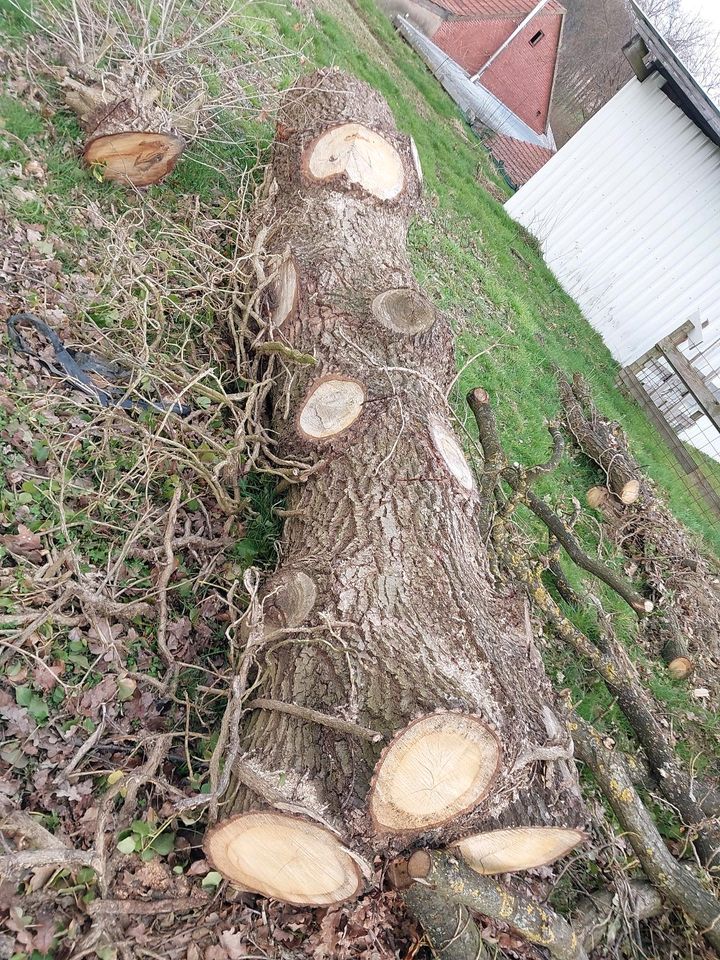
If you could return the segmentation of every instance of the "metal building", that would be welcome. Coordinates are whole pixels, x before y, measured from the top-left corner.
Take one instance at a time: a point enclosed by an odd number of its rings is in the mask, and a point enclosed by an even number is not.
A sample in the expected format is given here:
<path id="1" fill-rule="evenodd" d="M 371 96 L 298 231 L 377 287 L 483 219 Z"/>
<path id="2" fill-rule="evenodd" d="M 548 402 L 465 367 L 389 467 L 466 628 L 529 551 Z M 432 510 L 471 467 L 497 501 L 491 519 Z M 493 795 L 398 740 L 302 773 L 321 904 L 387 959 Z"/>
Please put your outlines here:
<path id="1" fill-rule="evenodd" d="M 699 311 L 709 335 L 720 336 L 720 112 L 638 7 L 633 3 L 638 20 L 638 33 L 648 52 L 635 63 L 640 77 L 634 78 L 578 131 L 539 172 L 506 203 L 507 212 L 539 239 L 547 263 L 622 365 L 630 364 Z"/>

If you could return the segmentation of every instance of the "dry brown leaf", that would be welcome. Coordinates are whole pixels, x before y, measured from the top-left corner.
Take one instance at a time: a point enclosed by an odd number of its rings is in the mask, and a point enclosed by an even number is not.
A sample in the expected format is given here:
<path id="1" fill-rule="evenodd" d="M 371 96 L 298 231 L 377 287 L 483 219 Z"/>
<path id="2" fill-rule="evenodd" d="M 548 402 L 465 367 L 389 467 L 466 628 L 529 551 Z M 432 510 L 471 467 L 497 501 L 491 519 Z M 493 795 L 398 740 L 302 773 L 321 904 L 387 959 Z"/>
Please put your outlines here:
<path id="1" fill-rule="evenodd" d="M 31 531 L 25 524 L 19 524 L 17 534 L 0 537 L 0 543 L 16 558 L 25 559 L 35 564 L 42 563 L 44 552 L 40 535 Z"/>
<path id="2" fill-rule="evenodd" d="M 226 953 L 229 960 L 241 960 L 247 953 L 249 944 L 245 935 L 232 929 L 224 931 L 219 935 L 219 941 Z"/>

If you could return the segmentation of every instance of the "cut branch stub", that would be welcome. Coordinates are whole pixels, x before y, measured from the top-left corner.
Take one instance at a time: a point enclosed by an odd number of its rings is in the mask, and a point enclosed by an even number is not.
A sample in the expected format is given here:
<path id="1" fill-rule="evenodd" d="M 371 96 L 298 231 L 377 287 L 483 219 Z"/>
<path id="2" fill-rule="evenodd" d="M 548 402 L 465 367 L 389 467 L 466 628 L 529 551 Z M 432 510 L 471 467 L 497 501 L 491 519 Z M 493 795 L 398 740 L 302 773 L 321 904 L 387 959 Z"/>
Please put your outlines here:
<path id="1" fill-rule="evenodd" d="M 298 291 L 298 279 L 297 270 L 293 256 L 288 252 L 283 259 L 278 269 L 278 274 L 273 284 L 274 304 L 272 315 L 272 323 L 274 328 L 280 328 L 296 308 Z"/>
<path id="2" fill-rule="evenodd" d="M 632 505 L 639 497 L 641 488 L 640 481 L 633 478 L 624 483 L 619 493 L 619 498 L 624 505 Z"/>
<path id="3" fill-rule="evenodd" d="M 402 192 L 405 182 L 403 164 L 400 156 L 393 146 L 379 134 L 359 123 L 346 123 L 329 129 L 313 141 L 306 149 L 303 162 L 304 170 L 310 178 L 321 182 L 342 176 L 368 193 L 382 200 L 394 199 Z"/>
<path id="4" fill-rule="evenodd" d="M 474 486 L 473 474 L 460 445 L 452 432 L 442 423 L 436 420 L 430 420 L 429 427 L 434 446 L 447 469 L 463 488 L 467 490 L 472 490 Z"/>
<path id="5" fill-rule="evenodd" d="M 271 627 L 276 625 L 286 628 L 293 628 L 301 625 L 306 621 L 315 605 L 317 598 L 317 588 L 312 578 L 302 570 L 284 570 L 274 576 L 263 590 L 265 601 L 265 620 Z"/>
<path id="6" fill-rule="evenodd" d="M 88 143 L 84 151 L 84 158 L 89 165 L 102 165 L 104 179 L 142 187 L 158 183 L 173 170 L 184 149 L 185 141 L 172 133 L 128 131 L 96 137 Z"/>
<path id="7" fill-rule="evenodd" d="M 370 796 L 370 813 L 378 832 L 422 832 L 446 822 L 475 807 L 486 796 L 498 773 L 501 755 L 499 740 L 493 730 L 478 716 L 451 713 L 437 713 L 415 721 L 402 730 L 387 747 L 377 764 Z"/>
<path id="8" fill-rule="evenodd" d="M 348 429 L 360 415 L 365 399 L 365 389 L 359 382 L 351 378 L 340 376 L 328 376 L 317 381 L 312 385 L 305 399 L 298 418 L 298 428 L 301 434 L 310 439 L 326 439 L 337 435 Z"/>
<path id="9" fill-rule="evenodd" d="M 673 679 L 680 680 L 686 679 L 694 672 L 694 664 L 689 654 L 687 643 L 683 637 L 677 636 L 666 641 L 662 651 L 662 655 L 667 667 L 669 673 Z"/>
<path id="10" fill-rule="evenodd" d="M 589 488 L 586 495 L 586 503 L 593 509 L 598 509 L 606 502 L 609 495 L 609 492 L 607 488 L 602 486 L 594 486 Z"/>
<path id="11" fill-rule="evenodd" d="M 203 848 L 210 862 L 224 877 L 240 888 L 297 905 L 330 906 L 354 896 L 360 891 L 362 881 L 357 865 L 338 840 L 328 829 L 293 816 L 274 812 L 254 812 L 237 816 L 220 823 L 206 834 Z"/>
<path id="12" fill-rule="evenodd" d="M 461 854 L 466 863 L 477 873 L 485 875 L 518 871 L 546 865 L 565 855 L 576 846 L 587 839 L 587 834 L 576 829 L 531 826 L 516 828 L 495 830 L 466 837 L 452 844 Z"/>
<path id="13" fill-rule="evenodd" d="M 435 322 L 436 316 L 434 308 L 424 296 L 411 288 L 399 288 L 385 291 L 374 298 L 371 308 L 373 314 L 380 324 L 393 332 L 409 336 L 427 331 Z"/>

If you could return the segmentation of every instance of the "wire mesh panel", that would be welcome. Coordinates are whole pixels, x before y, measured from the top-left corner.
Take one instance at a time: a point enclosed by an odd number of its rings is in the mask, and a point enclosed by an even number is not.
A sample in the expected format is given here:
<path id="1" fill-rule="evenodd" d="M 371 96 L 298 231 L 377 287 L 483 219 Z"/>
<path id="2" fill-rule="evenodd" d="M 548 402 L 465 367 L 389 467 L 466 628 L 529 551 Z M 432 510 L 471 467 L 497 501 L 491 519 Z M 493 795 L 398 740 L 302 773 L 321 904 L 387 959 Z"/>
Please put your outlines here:
<path id="1" fill-rule="evenodd" d="M 697 404 L 693 424 L 686 429 L 683 439 L 720 465 L 720 332 L 712 341 L 706 336 L 699 345 L 694 346 L 689 342 L 680 345 L 680 348 L 704 382 L 714 402 L 710 401 L 709 410 L 707 403 Z"/>
<path id="2" fill-rule="evenodd" d="M 720 518 L 720 331 L 716 337 L 704 336 L 688 324 L 677 333 L 662 341 L 642 358 L 622 372 L 621 379 L 628 391 L 643 408 L 665 441 L 667 452 L 666 465 L 682 479 L 691 497 L 709 522 L 717 523 Z"/>

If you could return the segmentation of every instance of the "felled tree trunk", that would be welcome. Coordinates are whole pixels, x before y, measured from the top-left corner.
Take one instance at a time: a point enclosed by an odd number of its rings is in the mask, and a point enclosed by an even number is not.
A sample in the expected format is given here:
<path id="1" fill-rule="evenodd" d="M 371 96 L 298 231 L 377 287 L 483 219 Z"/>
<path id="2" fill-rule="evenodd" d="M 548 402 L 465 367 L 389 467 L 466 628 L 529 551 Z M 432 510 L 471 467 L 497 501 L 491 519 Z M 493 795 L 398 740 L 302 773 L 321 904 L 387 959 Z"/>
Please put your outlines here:
<path id="1" fill-rule="evenodd" d="M 158 183 L 173 170 L 185 147 L 185 140 L 178 127 L 177 118 L 157 104 L 160 92 L 147 77 L 141 78 L 134 74 L 99 77 L 77 69 L 63 77 L 62 86 L 67 105 L 75 112 L 85 133 L 83 156 L 86 164 L 100 168 L 104 179 L 142 187 Z"/>
<path id="2" fill-rule="evenodd" d="M 214 864 L 243 887 L 298 903 L 334 903 L 375 882 L 361 862 L 421 843 L 441 847 L 468 834 L 510 827 L 575 829 L 585 818 L 565 723 L 559 718 L 541 659 L 525 629 L 521 601 L 495 594 L 478 521 L 482 504 L 472 471 L 453 432 L 446 394 L 454 374 L 451 330 L 416 286 L 406 252 L 406 225 L 422 188 L 419 167 L 409 140 L 398 133 L 386 103 L 366 85 L 333 69 L 314 74 L 286 96 L 274 157 L 277 252 L 282 256 L 269 328 L 295 351 L 316 356 L 316 366 L 293 366 L 275 386 L 273 424 L 282 456 L 309 457 L 318 467 L 289 493 L 279 569 L 264 585 L 265 643 L 258 659 L 258 704 L 246 732 L 244 765 L 272 790 L 276 811 L 248 814 L 263 804 L 244 786 L 238 790 L 234 816 L 210 830 L 205 847 Z M 547 863 L 547 842 L 537 854 Z"/>

